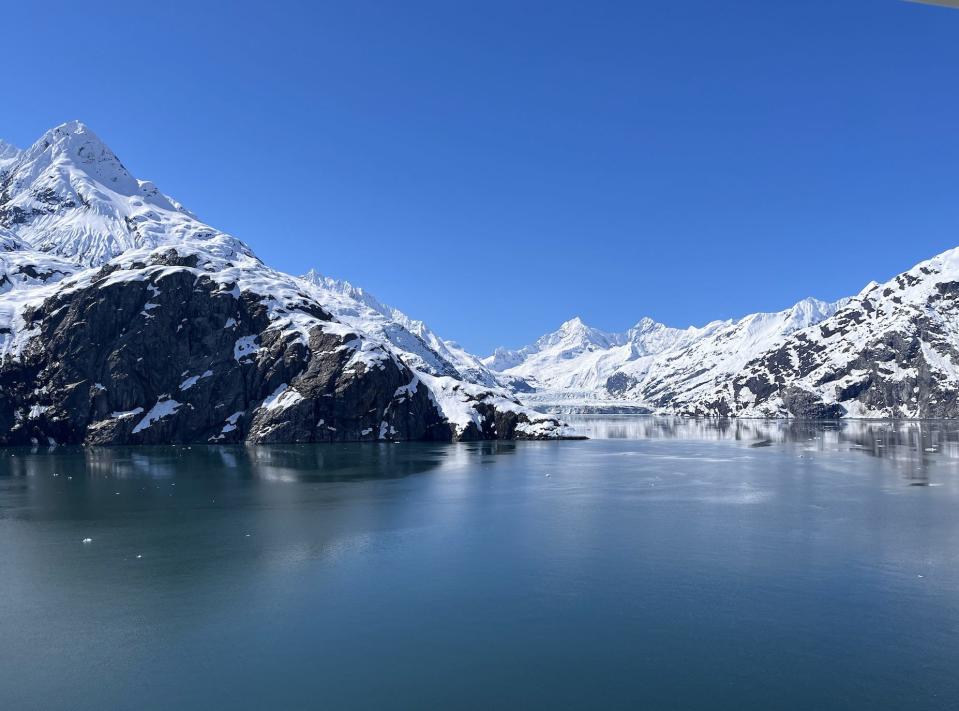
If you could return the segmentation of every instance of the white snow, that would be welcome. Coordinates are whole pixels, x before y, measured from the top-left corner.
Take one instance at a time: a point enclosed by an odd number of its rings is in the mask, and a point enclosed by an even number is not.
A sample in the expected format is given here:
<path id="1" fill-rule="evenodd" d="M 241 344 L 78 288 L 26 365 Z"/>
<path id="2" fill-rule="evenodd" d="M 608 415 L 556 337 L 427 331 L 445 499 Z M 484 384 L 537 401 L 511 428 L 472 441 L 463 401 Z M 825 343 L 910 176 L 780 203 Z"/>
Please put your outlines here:
<path id="1" fill-rule="evenodd" d="M 284 382 L 269 396 L 262 402 L 261 408 L 268 410 L 280 410 L 288 408 L 300 401 L 304 399 L 302 395 Z"/>
<path id="2" fill-rule="evenodd" d="M 138 407 L 128 411 L 117 412 L 117 411 L 112 412 L 110 416 L 112 419 L 116 419 L 130 417 L 140 414 L 144 411 L 142 407 Z"/>
<path id="3" fill-rule="evenodd" d="M 182 404 L 172 399 L 160 399 L 134 428 L 132 432 L 137 433 L 149 427 L 157 421 L 165 417 L 175 414 Z"/>
<path id="4" fill-rule="evenodd" d="M 214 374 L 212 370 L 206 370 L 205 372 L 199 375 L 189 377 L 181 383 L 179 389 L 182 391 L 186 391 L 195 385 L 200 379 L 210 377 Z"/>
<path id="5" fill-rule="evenodd" d="M 250 335 L 239 338 L 235 343 L 234 350 L 234 357 L 237 361 L 241 361 L 245 358 L 255 354 L 259 349 L 255 342 L 258 337 L 254 335 Z"/>
<path id="6" fill-rule="evenodd" d="M 237 411 L 225 419 L 226 424 L 221 428 L 221 433 L 227 433 L 233 431 L 237 428 L 236 423 L 239 419 L 244 413 L 244 411 Z"/>
<path id="7" fill-rule="evenodd" d="M 633 328 L 621 333 L 608 333 L 589 327 L 579 317 L 566 322 L 556 332 L 544 336 L 530 346 L 514 351 L 499 349 L 484 361 L 488 366 L 501 369 L 503 375 L 519 379 L 536 388 L 536 393 L 520 395 L 525 401 L 552 409 L 566 410 L 616 406 L 644 406 L 655 410 L 656 397 L 663 392 L 680 393 L 682 398 L 691 400 L 713 390 L 716 382 L 737 372 L 749 361 L 781 342 L 790 334 L 816 323 L 836 312 L 846 300 L 830 304 L 810 297 L 781 312 L 752 314 L 739 320 L 715 321 L 700 327 L 675 329 L 643 317 Z M 607 388 L 608 380 L 614 376 L 625 383 L 625 389 L 612 391 Z"/>
<path id="8" fill-rule="evenodd" d="M 36 419 L 46 412 L 50 409 L 48 406 L 43 406 L 34 404 L 31 408 L 28 415 L 28 419 Z"/>

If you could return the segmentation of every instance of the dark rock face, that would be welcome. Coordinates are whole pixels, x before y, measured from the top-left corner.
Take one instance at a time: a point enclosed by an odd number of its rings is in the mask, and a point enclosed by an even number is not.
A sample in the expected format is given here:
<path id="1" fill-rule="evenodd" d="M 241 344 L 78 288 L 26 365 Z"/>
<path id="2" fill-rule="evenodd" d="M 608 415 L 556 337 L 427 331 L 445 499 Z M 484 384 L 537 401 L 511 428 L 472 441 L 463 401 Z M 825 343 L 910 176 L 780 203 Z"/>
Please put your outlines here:
<path id="1" fill-rule="evenodd" d="M 608 392 L 617 395 L 624 393 L 636 385 L 638 381 L 633 377 L 621 372 L 618 372 L 608 378 L 605 386 Z"/>
<path id="2" fill-rule="evenodd" d="M 109 282 L 111 268 L 102 269 L 90 285 L 73 291 L 68 288 L 25 314 L 28 327 L 37 331 L 18 361 L 8 357 L 0 371 L 0 444 L 48 443 L 131 444 L 205 442 L 310 442 L 360 440 L 451 439 L 451 428 L 437 410 L 425 387 L 409 387 L 417 378 L 404 364 L 386 354 L 373 368 L 361 362 L 349 366 L 355 334 L 333 335 L 318 325 L 310 330 L 307 344 L 297 335 L 272 329 L 262 295 L 225 289 L 207 276 L 197 276 L 194 261 L 179 259 L 173 252 L 163 261 L 172 267 L 148 279 Z M 320 307 L 305 300 L 300 308 L 319 320 L 332 320 Z M 497 419 L 497 432 L 509 431 L 509 422 Z"/>
<path id="3" fill-rule="evenodd" d="M 798 419 L 819 420 L 841 419 L 846 413 L 846 409 L 841 405 L 834 403 L 829 405 L 822 403 L 818 397 L 814 394 L 796 387 L 792 387 L 785 390 L 782 396 L 783 401 L 791 416 Z"/>

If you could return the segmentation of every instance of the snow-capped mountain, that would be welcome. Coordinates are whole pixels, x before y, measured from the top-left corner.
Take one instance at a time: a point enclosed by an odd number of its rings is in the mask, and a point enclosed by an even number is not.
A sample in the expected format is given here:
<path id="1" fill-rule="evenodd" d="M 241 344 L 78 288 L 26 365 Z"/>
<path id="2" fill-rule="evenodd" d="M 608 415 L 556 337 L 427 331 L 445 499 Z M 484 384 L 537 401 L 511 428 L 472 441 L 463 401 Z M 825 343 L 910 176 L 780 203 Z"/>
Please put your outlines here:
<path id="1" fill-rule="evenodd" d="M 820 322 L 836 312 L 846 301 L 829 303 L 808 297 L 782 312 L 752 314 L 739 320 L 714 322 L 701 329 L 689 329 L 686 336 L 652 357 L 625 364 L 606 386 L 617 397 L 641 400 L 655 409 L 684 412 L 716 384 L 739 372 L 748 362 L 775 347 L 791 334 Z"/>
<path id="2" fill-rule="evenodd" d="M 959 417 L 959 249 L 953 249 L 923 262 L 883 284 L 872 283 L 835 313 L 814 326 L 797 331 L 741 368 L 734 376 L 687 404 L 689 413 L 746 416 L 949 418 Z"/>
<path id="3" fill-rule="evenodd" d="M 577 411 L 632 408 L 639 411 L 685 415 L 731 417 L 864 418 L 959 418 L 959 249 L 953 249 L 919 264 L 883 284 L 872 282 L 857 295 L 831 304 L 809 298 L 782 312 L 754 314 L 735 321 L 717 321 L 700 328 L 676 330 L 646 320 L 623 334 L 602 334 L 576 320 L 564 324 L 560 330 L 519 351 L 499 351 L 483 362 L 525 379 L 536 390 L 523 399 L 544 409 Z"/>
<path id="4" fill-rule="evenodd" d="M 809 298 L 782 312 L 753 314 L 738 320 L 714 321 L 702 327 L 675 329 L 645 318 L 624 333 L 607 333 L 588 327 L 578 318 L 564 323 L 559 330 L 518 351 L 499 350 L 483 362 L 492 368 L 502 368 L 502 373 L 521 378 L 535 389 L 523 398 L 541 407 L 564 410 L 605 410 L 630 409 L 653 412 L 682 412 L 704 392 L 711 392 L 717 383 L 735 374 L 748 362 L 781 343 L 788 335 L 827 318 L 843 305 L 844 300 L 833 304 Z"/>
<path id="5" fill-rule="evenodd" d="M 685 332 L 678 329 L 672 329 L 646 318 L 624 333 L 609 333 L 588 326 L 577 317 L 562 324 L 558 330 L 539 339 L 532 345 L 513 351 L 498 349 L 482 362 L 488 367 L 501 373 L 522 379 L 539 390 L 553 391 L 559 393 L 573 391 L 594 391 L 604 387 L 608 378 L 625 364 L 665 350 L 682 338 Z"/>
<path id="6" fill-rule="evenodd" d="M 300 279 L 266 267 L 244 243 L 205 224 L 150 183 L 134 178 L 116 157 L 83 123 L 71 122 L 50 130 L 26 151 L 0 146 L 0 443 L 292 442 L 421 439 L 545 438 L 566 434 L 560 422 L 525 409 L 480 363 L 416 322 L 349 285 L 312 275 Z"/>
<path id="7" fill-rule="evenodd" d="M 187 241 L 206 241 L 211 249 L 227 257 L 235 253 L 253 254 L 243 243 L 201 222 L 148 181 L 139 180 L 132 176 L 108 147 L 82 123 L 73 121 L 49 130 L 33 146 L 15 155 L 15 159 L 3 167 L 0 188 L 0 224 L 39 251 L 54 254 L 87 266 L 100 264 L 130 249 L 178 244 Z"/>

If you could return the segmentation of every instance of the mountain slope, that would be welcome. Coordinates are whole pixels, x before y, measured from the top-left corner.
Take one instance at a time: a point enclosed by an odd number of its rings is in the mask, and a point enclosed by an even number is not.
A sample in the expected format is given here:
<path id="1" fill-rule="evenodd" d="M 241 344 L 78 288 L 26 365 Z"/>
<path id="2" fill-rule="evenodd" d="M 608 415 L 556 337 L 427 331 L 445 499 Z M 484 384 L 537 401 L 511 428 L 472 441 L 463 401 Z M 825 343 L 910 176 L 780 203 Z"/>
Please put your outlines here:
<path id="1" fill-rule="evenodd" d="M 404 361 L 429 374 L 450 376 L 470 383 L 491 387 L 501 387 L 498 377 L 476 357 L 468 353 L 453 341 L 443 340 L 421 321 L 412 319 L 397 309 L 383 304 L 363 289 L 345 281 L 323 276 L 313 269 L 302 277 L 307 287 L 339 320 L 352 325 L 368 334 L 376 334 L 403 354 Z"/>
<path id="2" fill-rule="evenodd" d="M 83 125 L 75 121 L 51 130 L 26 151 L 5 150 L 0 170 L 0 424 L 0 444 L 43 442 L 104 444 L 182 442 L 294 442 L 423 439 L 548 438 L 566 434 L 559 421 L 529 411 L 504 389 L 468 381 L 436 348 L 372 300 L 270 269 L 244 243 L 203 223 L 149 183 L 135 179 L 108 148 Z M 351 322 L 334 314 L 352 309 L 358 316 Z"/>
<path id="3" fill-rule="evenodd" d="M 564 327 L 530 347 L 512 353 L 499 352 L 485 362 L 509 366 L 503 373 L 521 374 L 538 388 L 526 401 L 551 410 L 629 407 L 642 411 L 696 416 L 830 418 L 959 418 L 959 249 L 953 249 L 923 262 L 881 285 L 873 281 L 856 296 L 830 304 L 809 298 L 782 312 L 753 314 L 737 321 L 714 322 L 700 329 L 677 331 L 647 324 L 667 336 L 640 347 L 634 345 L 639 327 L 624 334 L 605 334 L 600 338 L 575 336 L 593 332 L 584 326 Z"/>
<path id="4" fill-rule="evenodd" d="M 716 321 L 699 328 L 675 329 L 645 318 L 624 333 L 605 333 L 590 328 L 577 319 L 567 322 L 556 332 L 543 337 L 534 344 L 518 351 L 498 351 L 483 361 L 491 367 L 514 364 L 502 370 L 503 374 L 522 378 L 537 390 L 524 396 L 525 401 L 549 409 L 586 410 L 637 409 L 641 411 L 677 412 L 704 392 L 712 392 L 717 383 L 737 372 L 749 361 L 777 345 L 789 334 L 818 322 L 835 312 L 843 303 L 830 304 L 814 299 L 807 299 L 782 312 L 753 314 L 738 320 Z"/>
<path id="5" fill-rule="evenodd" d="M 793 334 L 782 343 L 747 363 L 733 378 L 688 403 L 686 409 L 692 414 L 751 416 L 933 418 L 959 417 L 959 249 L 953 249 L 919 264 L 883 284 L 871 284 L 828 319 Z"/>
<path id="6" fill-rule="evenodd" d="M 844 302 L 828 303 L 809 297 L 782 312 L 752 314 L 739 320 L 709 324 L 703 329 L 690 329 L 686 338 L 679 340 L 647 361 L 639 361 L 627 364 L 617 372 L 617 382 L 607 384 L 611 392 L 621 398 L 641 400 L 655 410 L 684 411 L 706 393 L 712 391 L 716 385 L 740 371 L 748 362 L 775 347 L 791 334 L 815 324 L 836 312 Z"/>

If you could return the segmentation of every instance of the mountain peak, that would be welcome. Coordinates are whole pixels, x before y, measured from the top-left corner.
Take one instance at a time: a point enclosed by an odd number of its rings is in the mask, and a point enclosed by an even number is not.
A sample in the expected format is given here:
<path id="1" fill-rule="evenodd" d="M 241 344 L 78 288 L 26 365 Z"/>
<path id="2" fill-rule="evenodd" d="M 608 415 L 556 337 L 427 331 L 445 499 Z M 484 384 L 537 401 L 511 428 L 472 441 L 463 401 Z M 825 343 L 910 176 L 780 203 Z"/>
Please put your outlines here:
<path id="1" fill-rule="evenodd" d="M 1 139 L 0 140 L 0 166 L 6 163 L 12 162 L 20 156 L 21 152 L 19 148 Z"/>
<path id="2" fill-rule="evenodd" d="M 640 319 L 630 331 L 642 333 L 665 328 L 665 325 L 647 316 Z"/>
<path id="3" fill-rule="evenodd" d="M 588 328 L 581 318 L 582 317 L 576 316 L 564 322 L 560 327 L 559 331 L 568 332 L 587 329 Z"/>
<path id="4" fill-rule="evenodd" d="M 857 295 L 857 297 L 863 297 L 870 292 L 880 286 L 879 282 L 872 280 L 862 288 L 862 289 Z"/>
<path id="5" fill-rule="evenodd" d="M 110 148 L 84 123 L 74 119 L 48 130 L 27 150 L 14 152 L 4 148 L 13 158 L 0 163 L 4 178 L 4 190 L 0 199 L 0 225 L 36 250 L 52 253 L 87 266 L 101 264 L 126 250 L 192 241 L 216 242 L 224 254 L 253 254 L 241 242 L 202 223 L 191 213 L 165 195 L 152 182 L 139 180 L 129 172 Z"/>
<path id="6" fill-rule="evenodd" d="M 817 312 L 828 311 L 830 304 L 814 297 L 806 297 L 794 304 L 789 310 L 794 313 L 807 312 Z"/>
<path id="7" fill-rule="evenodd" d="M 31 173 L 38 173 L 52 166 L 74 167 L 108 188 L 123 195 L 131 196 L 140 193 L 140 185 L 120 161 L 116 155 L 88 126 L 77 120 L 72 120 L 50 129 L 32 146 L 22 154 L 22 163 L 32 166 Z"/>
<path id="8" fill-rule="evenodd" d="M 46 132 L 45 136 L 76 135 L 92 135 L 92 132 L 86 124 L 79 120 L 73 119 L 52 128 Z"/>

